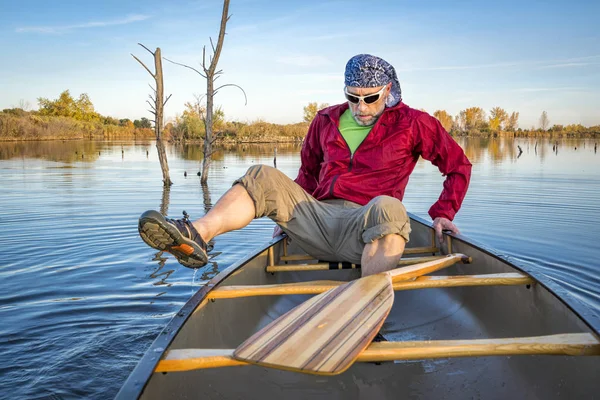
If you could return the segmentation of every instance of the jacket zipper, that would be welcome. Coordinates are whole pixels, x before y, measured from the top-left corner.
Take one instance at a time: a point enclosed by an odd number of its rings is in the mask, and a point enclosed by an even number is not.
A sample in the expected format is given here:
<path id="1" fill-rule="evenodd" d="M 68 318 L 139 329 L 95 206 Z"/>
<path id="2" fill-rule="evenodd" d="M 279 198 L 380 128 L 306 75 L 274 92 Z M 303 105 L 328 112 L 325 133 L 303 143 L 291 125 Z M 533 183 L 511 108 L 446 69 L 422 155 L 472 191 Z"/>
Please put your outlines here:
<path id="1" fill-rule="evenodd" d="M 336 127 L 339 134 L 342 138 L 347 148 L 350 153 L 350 158 L 348 170 L 347 172 L 351 172 L 353 167 L 353 159 L 354 155 L 359 148 L 364 143 L 375 128 L 375 126 L 379 124 L 381 117 L 372 128 L 367 135 L 363 140 L 357 147 L 354 153 L 351 150 L 348 144 L 342 135 L 338 127 Z M 335 175 L 330 186 L 329 194 L 332 198 L 334 194 L 334 186 L 336 182 L 340 175 Z M 329 117 L 332 123 L 334 122 L 330 115 Z"/>

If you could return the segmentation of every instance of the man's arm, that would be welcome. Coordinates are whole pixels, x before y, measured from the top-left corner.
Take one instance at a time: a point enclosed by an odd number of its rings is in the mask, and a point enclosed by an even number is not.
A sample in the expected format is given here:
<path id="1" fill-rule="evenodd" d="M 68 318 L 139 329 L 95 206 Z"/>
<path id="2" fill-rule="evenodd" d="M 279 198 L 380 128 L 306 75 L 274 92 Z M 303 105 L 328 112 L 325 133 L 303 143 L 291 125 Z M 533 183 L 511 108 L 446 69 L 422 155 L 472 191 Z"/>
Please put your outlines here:
<path id="1" fill-rule="evenodd" d="M 443 186 L 443 190 L 438 200 L 429 210 L 429 215 L 434 221 L 434 227 L 441 239 L 441 230 L 446 229 L 458 233 L 456 226 L 451 222 L 458 211 L 466 194 L 470 179 L 472 165 L 465 155 L 463 150 L 445 130 L 437 119 L 426 114 L 422 114 L 415 122 L 415 151 L 438 168 L 442 174 L 446 176 Z"/>
<path id="2" fill-rule="evenodd" d="M 310 126 L 302 147 L 301 154 L 301 164 L 299 172 L 295 182 L 301 186 L 307 193 L 312 194 L 318 185 L 318 181 L 321 165 L 323 158 L 323 151 L 320 144 L 319 135 L 321 120 L 323 117 L 317 114 L 313 120 Z"/>

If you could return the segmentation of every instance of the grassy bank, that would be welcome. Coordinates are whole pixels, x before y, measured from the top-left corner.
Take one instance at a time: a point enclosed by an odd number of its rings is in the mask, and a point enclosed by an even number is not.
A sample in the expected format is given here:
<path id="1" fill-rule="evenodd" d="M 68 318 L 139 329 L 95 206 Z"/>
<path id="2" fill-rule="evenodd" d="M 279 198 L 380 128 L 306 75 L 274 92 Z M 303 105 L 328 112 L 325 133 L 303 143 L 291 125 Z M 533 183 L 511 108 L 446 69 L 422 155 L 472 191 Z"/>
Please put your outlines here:
<path id="1" fill-rule="evenodd" d="M 39 115 L 33 112 L 27 112 L 21 110 L 21 112 L 0 112 L 0 141 L 31 140 L 61 140 L 84 139 L 102 139 L 106 140 L 117 139 L 153 138 L 154 134 L 152 129 L 105 124 L 100 121 L 82 121 L 67 117 Z"/>
<path id="2" fill-rule="evenodd" d="M 107 118 L 90 121 L 84 121 L 69 117 L 41 115 L 37 112 L 29 112 L 18 109 L 0 111 L 0 141 L 63 140 L 87 139 L 104 140 L 121 140 L 154 139 L 154 129 L 136 127 L 130 122 L 121 125 L 118 120 Z M 215 128 L 217 135 L 217 144 L 278 143 L 293 143 L 302 142 L 310 125 L 306 122 L 285 125 L 271 123 L 261 120 L 251 122 L 221 121 Z M 515 131 L 493 131 L 487 128 L 466 130 L 450 129 L 450 135 L 457 137 L 479 137 L 486 138 L 503 137 L 526 138 L 593 138 L 600 137 L 600 126 L 585 127 L 578 124 L 564 126 L 556 125 L 547 130 L 531 129 L 519 129 Z M 198 143 L 203 141 L 204 127 L 199 123 L 194 125 L 181 123 L 177 124 L 169 123 L 164 128 L 164 138 L 171 142 L 181 142 Z"/>

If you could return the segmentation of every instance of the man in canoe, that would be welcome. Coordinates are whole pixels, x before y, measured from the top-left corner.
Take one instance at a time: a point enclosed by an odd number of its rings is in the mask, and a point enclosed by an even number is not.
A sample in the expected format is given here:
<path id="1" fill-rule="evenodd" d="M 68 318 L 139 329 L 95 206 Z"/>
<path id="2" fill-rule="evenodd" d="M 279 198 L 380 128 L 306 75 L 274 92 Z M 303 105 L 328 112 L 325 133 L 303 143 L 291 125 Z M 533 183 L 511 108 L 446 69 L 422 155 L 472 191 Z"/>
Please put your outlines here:
<path id="1" fill-rule="evenodd" d="M 183 219 L 174 220 L 163 217 L 159 212 L 151 210 L 142 214 L 139 220 L 139 231 L 143 240 L 153 248 L 173 254 L 183 266 L 194 268 L 203 267 L 207 262 L 207 243 L 217 235 L 245 227 L 255 218 L 268 217 L 277 223 L 276 234 L 282 230 L 306 252 L 317 259 L 332 261 L 344 261 L 362 265 L 363 276 L 395 268 L 409 239 L 410 223 L 402 200 L 409 177 L 420 156 L 434 164 L 446 177 L 439 200 L 428 210 L 439 238 L 444 229 L 459 233 L 452 221 L 464 198 L 470 181 L 471 164 L 460 147 L 444 129 L 438 120 L 424 112 L 413 109 L 402 102 L 400 85 L 394 67 L 377 56 L 361 54 L 351 58 L 346 65 L 344 92 L 347 102 L 320 110 L 310 126 L 301 151 L 301 167 L 294 181 L 276 169 L 265 165 L 252 166 L 219 200 L 207 214 L 198 220 L 190 221 L 185 212 Z"/>

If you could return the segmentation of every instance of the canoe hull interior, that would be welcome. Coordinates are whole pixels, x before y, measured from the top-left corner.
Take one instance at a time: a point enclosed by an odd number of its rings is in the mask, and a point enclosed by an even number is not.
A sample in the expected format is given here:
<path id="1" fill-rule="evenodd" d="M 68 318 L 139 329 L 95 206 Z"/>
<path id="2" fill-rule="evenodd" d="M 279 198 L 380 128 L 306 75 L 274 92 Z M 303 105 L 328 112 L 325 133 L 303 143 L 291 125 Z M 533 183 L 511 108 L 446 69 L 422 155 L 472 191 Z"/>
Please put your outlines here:
<path id="1" fill-rule="evenodd" d="M 247 366 L 152 374 L 140 397 L 144 399 L 196 398 L 215 399 L 257 399 L 274 398 L 299 399 L 377 399 L 394 398 L 455 399 L 474 398 L 497 399 L 513 398 L 526 399 L 590 398 L 600 393 L 600 359 L 596 357 L 550 356 L 533 356 L 525 355 L 427 359 L 378 363 L 356 363 L 345 373 L 335 376 L 315 376 L 254 366 Z M 592 332 L 587 324 L 567 306 L 540 284 L 531 285 L 437 288 L 397 291 L 394 305 L 382 331 L 388 341 L 480 339 L 537 336 L 567 333 Z M 203 300 L 180 326 L 171 326 L 172 331 L 179 329 L 167 350 L 194 348 L 232 349 L 236 347 L 252 334 L 294 306 L 310 297 L 306 295 L 256 296 L 227 299 Z M 220 281 L 217 287 L 228 285 L 261 285 L 314 280 L 346 280 L 359 277 L 358 270 L 265 273 L 269 260 L 266 250 Z M 473 264 L 457 265 L 435 275 L 454 275 L 516 272 L 510 264 L 467 242 L 454 238 L 451 251 L 467 254 L 473 258 Z M 414 221 L 410 247 L 421 247 L 431 245 L 431 228 L 425 223 Z M 274 244 L 276 264 L 283 250 L 282 241 Z"/>

